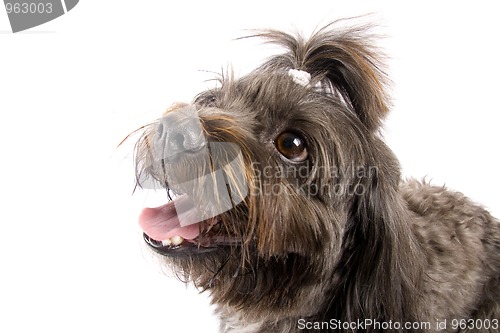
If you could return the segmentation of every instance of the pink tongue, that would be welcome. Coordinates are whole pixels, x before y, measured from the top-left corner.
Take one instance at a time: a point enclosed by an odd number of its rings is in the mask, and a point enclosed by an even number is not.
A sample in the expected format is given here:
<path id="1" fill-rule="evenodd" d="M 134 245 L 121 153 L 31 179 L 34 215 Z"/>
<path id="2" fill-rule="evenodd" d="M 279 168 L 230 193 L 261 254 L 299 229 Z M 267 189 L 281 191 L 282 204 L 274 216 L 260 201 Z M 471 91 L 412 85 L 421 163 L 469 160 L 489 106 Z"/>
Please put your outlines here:
<path id="1" fill-rule="evenodd" d="M 198 215 L 196 209 L 187 195 L 182 195 L 162 206 L 154 208 L 144 208 L 139 217 L 139 223 L 144 232 L 150 237 L 158 241 L 165 240 L 177 235 L 187 239 L 195 239 L 199 234 L 199 221 L 196 219 Z M 181 219 L 178 218 L 181 214 Z"/>

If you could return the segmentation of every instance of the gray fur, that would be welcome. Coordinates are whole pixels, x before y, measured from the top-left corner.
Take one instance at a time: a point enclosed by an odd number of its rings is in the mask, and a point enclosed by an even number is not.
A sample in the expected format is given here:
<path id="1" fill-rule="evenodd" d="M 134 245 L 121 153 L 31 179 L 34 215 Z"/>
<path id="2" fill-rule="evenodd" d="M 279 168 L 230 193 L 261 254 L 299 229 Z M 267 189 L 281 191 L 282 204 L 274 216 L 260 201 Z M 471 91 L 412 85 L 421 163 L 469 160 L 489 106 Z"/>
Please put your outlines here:
<path id="1" fill-rule="evenodd" d="M 485 210 L 460 193 L 413 180 L 402 181 L 398 161 L 379 135 L 379 128 L 390 107 L 381 57 L 366 29 L 358 27 L 339 31 L 331 23 L 308 39 L 276 31 L 265 31 L 257 35 L 285 47 L 286 53 L 271 58 L 259 68 L 242 78 L 222 77 L 220 87 L 200 94 L 194 102 L 208 142 L 230 142 L 238 144 L 243 154 L 243 161 L 236 168 L 245 168 L 250 194 L 243 203 L 220 215 L 222 233 L 237 240 L 233 245 L 216 247 L 216 252 L 179 254 L 164 252 L 166 260 L 183 279 L 190 280 L 199 288 L 210 293 L 222 321 L 221 332 L 299 332 L 299 321 L 323 322 L 335 319 L 347 322 L 369 319 L 385 322 L 432 322 L 431 332 L 437 332 L 437 321 L 447 320 L 448 328 L 439 332 L 452 332 L 451 320 L 485 319 L 500 320 L 500 223 Z M 146 126 L 137 147 L 137 178 L 152 177 L 169 189 L 169 177 L 207 173 L 206 166 L 200 168 L 188 154 L 175 162 L 163 162 L 161 168 L 155 167 L 151 140 L 156 124 Z M 297 163 L 285 160 L 277 150 L 277 136 L 286 131 L 297 133 L 307 144 L 308 160 Z M 312 78 L 309 86 L 298 85 L 287 73 L 290 68 L 311 73 Z M 324 327 L 313 332 L 352 331 Z M 266 176 L 265 170 L 282 170 L 272 177 Z M 357 331 L 373 332 L 382 331 L 372 326 Z M 394 332 L 423 331 L 394 328 Z M 491 329 L 469 331 L 496 332 L 500 329 Z M 190 192 L 202 206 L 203 199 Z M 273 195 L 268 189 L 279 189 L 279 194 Z M 168 113 L 177 112 L 174 106 Z"/>

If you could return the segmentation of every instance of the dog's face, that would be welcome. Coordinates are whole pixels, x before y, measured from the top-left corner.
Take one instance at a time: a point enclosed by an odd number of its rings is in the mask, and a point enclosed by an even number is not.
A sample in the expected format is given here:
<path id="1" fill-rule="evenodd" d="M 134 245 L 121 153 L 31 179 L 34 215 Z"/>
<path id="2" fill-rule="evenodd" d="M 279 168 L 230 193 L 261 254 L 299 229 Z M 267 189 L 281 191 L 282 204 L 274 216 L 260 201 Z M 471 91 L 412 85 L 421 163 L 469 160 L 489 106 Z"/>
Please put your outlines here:
<path id="1" fill-rule="evenodd" d="M 246 310 L 250 316 L 257 317 L 263 312 L 288 315 L 310 309 L 312 315 L 320 307 L 325 307 L 321 294 L 333 292 L 330 281 L 348 278 L 349 274 L 370 275 L 369 268 L 349 273 L 345 262 L 368 261 L 384 256 L 385 245 L 372 240 L 370 235 L 397 232 L 397 227 L 386 223 L 391 212 L 380 205 L 389 201 L 398 184 L 399 168 L 391 152 L 378 138 L 378 127 L 387 111 L 384 77 L 379 68 L 375 51 L 359 39 L 356 31 L 333 33 L 328 26 L 307 41 L 274 31 L 259 35 L 287 47 L 288 52 L 271 59 L 255 71 L 240 79 L 222 77 L 219 87 L 199 94 L 191 104 L 175 104 L 156 122 L 146 127 L 137 145 L 137 178 L 140 186 L 147 177 L 153 180 L 174 198 L 162 207 L 144 209 L 140 219 L 146 241 L 155 251 L 163 255 L 179 274 L 212 293 L 214 302 Z"/>

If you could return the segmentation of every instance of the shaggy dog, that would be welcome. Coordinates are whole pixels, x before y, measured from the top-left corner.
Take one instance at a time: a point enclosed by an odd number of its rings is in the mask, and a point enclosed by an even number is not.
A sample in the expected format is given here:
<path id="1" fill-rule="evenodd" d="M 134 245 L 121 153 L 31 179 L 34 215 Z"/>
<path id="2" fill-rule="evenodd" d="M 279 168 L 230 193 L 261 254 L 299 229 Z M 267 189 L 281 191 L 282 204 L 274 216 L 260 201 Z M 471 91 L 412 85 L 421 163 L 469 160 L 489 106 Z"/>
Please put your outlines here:
<path id="1" fill-rule="evenodd" d="M 380 126 L 389 109 L 387 85 L 380 54 L 373 45 L 368 29 L 360 27 L 338 30 L 331 24 L 315 32 L 309 39 L 273 30 L 260 32 L 258 36 L 284 47 L 285 52 L 271 58 L 245 77 L 221 76 L 218 87 L 199 94 L 191 104 L 175 104 L 158 120 L 141 128 L 142 134 L 136 146 L 137 178 L 139 186 L 153 185 L 165 189 L 165 206 L 143 209 L 140 219 L 146 243 L 162 256 L 181 278 L 192 281 L 201 290 L 209 292 L 220 316 L 222 332 L 477 332 L 500 332 L 500 223 L 484 209 L 460 193 L 413 180 L 403 181 L 398 160 L 380 137 Z"/>

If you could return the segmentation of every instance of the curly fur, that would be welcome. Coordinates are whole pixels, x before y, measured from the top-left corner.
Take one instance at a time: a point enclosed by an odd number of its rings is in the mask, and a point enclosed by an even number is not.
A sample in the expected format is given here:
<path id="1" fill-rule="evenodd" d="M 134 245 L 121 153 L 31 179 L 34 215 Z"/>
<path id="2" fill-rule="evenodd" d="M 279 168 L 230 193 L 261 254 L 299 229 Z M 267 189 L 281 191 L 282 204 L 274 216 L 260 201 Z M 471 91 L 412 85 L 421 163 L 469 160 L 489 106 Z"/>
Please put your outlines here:
<path id="1" fill-rule="evenodd" d="M 414 180 L 402 181 L 398 160 L 380 137 L 378 130 L 390 107 L 381 57 L 364 27 L 337 31 L 333 23 L 318 31 L 309 39 L 276 31 L 263 31 L 257 35 L 288 50 L 270 59 L 250 74 L 241 78 L 223 77 L 218 88 L 201 93 L 193 102 L 209 142 L 234 142 L 241 148 L 243 159 L 238 167 L 244 168 L 250 195 L 241 204 L 219 216 L 227 233 L 241 240 L 238 245 L 222 247 L 215 252 L 166 257 L 167 262 L 184 278 L 193 281 L 197 287 L 210 293 L 222 321 L 221 332 L 300 332 L 298 321 L 323 322 L 336 319 L 346 323 L 369 319 L 381 322 L 429 322 L 471 319 L 500 319 L 500 223 L 484 209 L 459 193 Z M 206 174 L 206 165 L 202 170 L 186 157 L 175 165 L 163 163 L 161 171 L 152 172 L 153 159 L 150 141 L 156 125 L 147 126 L 137 146 L 138 177 L 151 176 L 169 188 L 169 179 L 174 174 L 193 173 Z M 282 158 L 276 150 L 275 139 L 281 132 L 289 130 L 300 134 L 307 143 L 308 159 L 300 163 L 292 163 Z M 312 75 L 311 84 L 306 87 L 296 84 L 286 72 L 290 69 L 304 70 Z M 357 330 L 323 327 L 316 330 L 307 329 L 315 332 L 354 331 L 376 332 L 382 330 L 371 327 Z M 281 170 L 280 177 L 265 177 L 266 170 Z M 391 330 L 395 332 L 413 332 L 409 328 Z M 279 189 L 279 195 L 269 195 L 271 189 Z M 430 332 L 440 331 L 433 323 Z M 443 332 L 453 332 L 449 325 Z M 177 112 L 173 107 L 166 115 Z M 483 332 L 499 332 L 493 328 Z"/>

